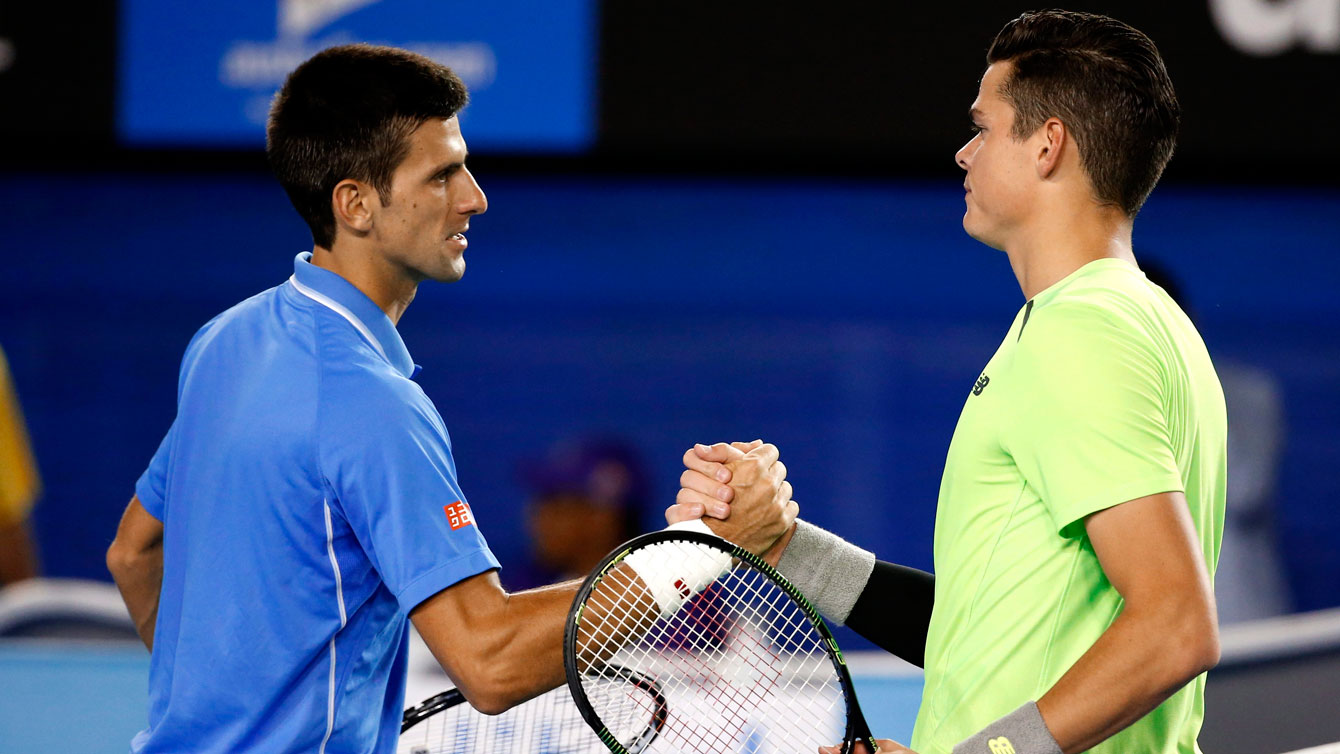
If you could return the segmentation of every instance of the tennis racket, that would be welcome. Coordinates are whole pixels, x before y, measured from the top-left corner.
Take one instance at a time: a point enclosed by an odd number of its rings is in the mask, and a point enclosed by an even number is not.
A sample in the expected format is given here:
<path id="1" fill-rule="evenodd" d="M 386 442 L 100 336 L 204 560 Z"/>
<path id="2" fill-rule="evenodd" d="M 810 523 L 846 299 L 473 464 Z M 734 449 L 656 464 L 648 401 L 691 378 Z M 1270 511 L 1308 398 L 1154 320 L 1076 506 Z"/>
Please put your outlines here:
<path id="1" fill-rule="evenodd" d="M 397 754 L 505 754 L 512 752 L 583 754 L 605 754 L 607 748 L 583 720 L 567 688 L 563 686 L 545 693 L 496 716 L 487 716 L 475 710 L 458 689 L 449 689 L 404 712 Z M 667 716 L 665 699 L 655 683 L 625 668 L 608 664 L 589 682 L 599 695 L 617 695 L 622 698 L 642 698 L 639 707 L 649 711 L 635 740 L 654 741 Z"/>
<path id="2" fill-rule="evenodd" d="M 565 670 L 575 707 L 609 750 L 617 754 L 813 754 L 819 746 L 840 743 L 844 754 L 852 753 L 856 740 L 865 741 L 870 753 L 877 750 L 860 709 L 842 653 L 816 610 L 782 575 L 757 556 L 718 537 L 696 531 L 666 530 L 637 537 L 606 557 L 578 591 L 565 631 Z M 649 708 L 650 694 L 612 694 L 602 679 L 609 667 L 657 684 L 663 707 Z M 656 736 L 646 735 L 646 719 L 663 719 Z"/>

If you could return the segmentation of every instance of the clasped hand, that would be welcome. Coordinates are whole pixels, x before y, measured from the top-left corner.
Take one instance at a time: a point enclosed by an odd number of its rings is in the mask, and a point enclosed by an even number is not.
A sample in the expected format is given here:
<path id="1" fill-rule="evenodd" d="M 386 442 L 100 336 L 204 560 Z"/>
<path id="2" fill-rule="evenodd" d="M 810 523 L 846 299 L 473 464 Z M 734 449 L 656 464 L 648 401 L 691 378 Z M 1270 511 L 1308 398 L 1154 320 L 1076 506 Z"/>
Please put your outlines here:
<path id="1" fill-rule="evenodd" d="M 720 443 L 710 446 L 699 444 L 685 452 L 683 459 L 686 469 L 681 478 L 681 489 L 676 498 L 676 504 L 666 510 L 666 521 L 670 523 L 702 518 L 717 535 L 762 556 L 792 529 L 800 508 L 792 497 L 792 486 L 786 479 L 786 466 L 779 460 L 779 450 L 773 445 L 756 440 L 750 443 Z"/>
<path id="2" fill-rule="evenodd" d="M 786 478 L 786 467 L 779 459 L 779 451 L 775 446 L 756 440 L 749 443 L 720 443 L 710 446 L 699 444 L 685 452 L 683 459 L 686 469 L 681 476 L 681 487 L 674 504 L 665 511 L 665 518 L 669 524 L 702 518 L 716 534 L 766 558 L 775 566 L 790 537 L 800 507 L 791 497 L 794 490 Z M 878 754 L 916 753 L 889 739 L 877 739 Z M 819 754 L 838 754 L 840 747 L 819 747 Z M 867 754 L 865 745 L 857 742 L 856 754 Z"/>

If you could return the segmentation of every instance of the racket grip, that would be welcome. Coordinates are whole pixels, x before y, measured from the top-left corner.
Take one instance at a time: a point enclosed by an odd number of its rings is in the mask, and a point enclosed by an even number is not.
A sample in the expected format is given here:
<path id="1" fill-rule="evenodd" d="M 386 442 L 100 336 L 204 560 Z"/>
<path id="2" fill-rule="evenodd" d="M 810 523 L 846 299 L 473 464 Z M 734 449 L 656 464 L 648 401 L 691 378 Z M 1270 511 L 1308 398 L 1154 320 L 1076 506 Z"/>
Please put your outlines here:
<path id="1" fill-rule="evenodd" d="M 698 543 L 669 541 L 653 545 L 629 554 L 624 562 L 636 573 L 651 594 L 663 616 L 673 615 L 684 603 L 731 569 L 732 557 L 724 551 Z M 713 534 L 710 528 L 699 519 L 669 525 L 666 530 L 694 531 Z"/>

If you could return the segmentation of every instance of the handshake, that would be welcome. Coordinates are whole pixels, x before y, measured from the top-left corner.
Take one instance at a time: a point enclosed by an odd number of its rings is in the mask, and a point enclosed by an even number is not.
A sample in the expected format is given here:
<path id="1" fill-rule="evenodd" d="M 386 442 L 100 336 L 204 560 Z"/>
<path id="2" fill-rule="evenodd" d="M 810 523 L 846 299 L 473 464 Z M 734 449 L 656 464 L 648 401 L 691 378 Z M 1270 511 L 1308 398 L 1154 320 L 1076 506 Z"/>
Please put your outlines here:
<path id="1" fill-rule="evenodd" d="M 749 443 L 720 443 L 710 446 L 699 444 L 688 450 L 682 458 L 686 468 L 681 477 L 681 488 L 674 504 L 665 511 L 665 518 L 671 524 L 701 518 L 715 534 L 761 556 L 775 567 L 793 532 L 799 507 L 792 497 L 792 486 L 786 479 L 786 467 L 779 459 L 779 451 L 775 446 L 756 440 Z"/>

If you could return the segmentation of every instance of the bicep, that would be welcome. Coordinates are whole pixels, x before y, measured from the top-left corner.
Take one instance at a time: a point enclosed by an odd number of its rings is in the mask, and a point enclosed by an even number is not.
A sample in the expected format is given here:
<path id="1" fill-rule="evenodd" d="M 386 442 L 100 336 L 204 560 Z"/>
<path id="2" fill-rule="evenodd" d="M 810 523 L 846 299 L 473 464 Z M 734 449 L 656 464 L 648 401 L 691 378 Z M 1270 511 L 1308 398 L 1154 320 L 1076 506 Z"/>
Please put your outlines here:
<path id="1" fill-rule="evenodd" d="M 161 521 L 148 513 L 137 495 L 132 497 L 124 512 L 117 529 L 114 545 L 128 553 L 144 553 L 157 549 L 162 543 L 164 527 Z"/>
<path id="2" fill-rule="evenodd" d="M 500 625 L 497 619 L 508 597 L 495 570 L 490 570 L 460 581 L 436 593 L 413 608 L 409 614 L 410 619 L 438 662 L 456 684 L 464 689 L 475 673 L 480 649 L 491 645 L 491 632 L 498 630 Z"/>
<path id="3" fill-rule="evenodd" d="M 1159 601 L 1186 603 L 1190 599 L 1213 612 L 1213 600 L 1208 571 L 1184 494 L 1180 492 L 1165 492 L 1139 498 L 1093 513 L 1084 519 L 1085 529 L 1107 579 L 1122 596 L 1129 608 Z"/>

